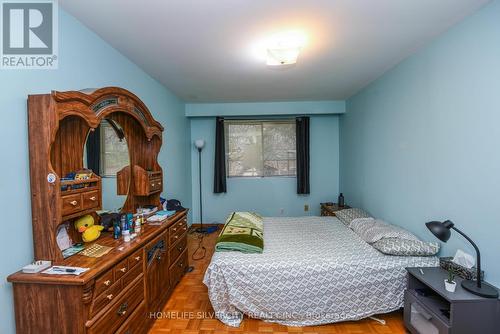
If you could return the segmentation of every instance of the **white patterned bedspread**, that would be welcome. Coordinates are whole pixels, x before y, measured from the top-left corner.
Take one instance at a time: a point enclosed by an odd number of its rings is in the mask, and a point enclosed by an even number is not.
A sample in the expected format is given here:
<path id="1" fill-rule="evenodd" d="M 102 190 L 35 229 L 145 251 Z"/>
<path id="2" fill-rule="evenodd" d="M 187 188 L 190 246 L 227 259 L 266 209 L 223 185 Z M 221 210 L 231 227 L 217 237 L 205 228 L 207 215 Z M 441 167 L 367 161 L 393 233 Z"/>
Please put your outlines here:
<path id="1" fill-rule="evenodd" d="M 390 312 L 403 306 L 403 296 L 406 283 L 406 266 L 438 266 L 438 259 L 434 257 L 409 257 L 384 255 L 365 242 L 335 217 L 305 217 L 281 218 L 264 218 L 264 252 L 260 254 L 245 254 L 237 252 L 215 252 L 204 276 L 204 282 L 208 289 L 209 297 L 217 317 L 224 323 L 231 326 L 239 326 L 244 314 L 269 321 L 292 326 L 306 326 L 360 319 L 371 315 Z"/>

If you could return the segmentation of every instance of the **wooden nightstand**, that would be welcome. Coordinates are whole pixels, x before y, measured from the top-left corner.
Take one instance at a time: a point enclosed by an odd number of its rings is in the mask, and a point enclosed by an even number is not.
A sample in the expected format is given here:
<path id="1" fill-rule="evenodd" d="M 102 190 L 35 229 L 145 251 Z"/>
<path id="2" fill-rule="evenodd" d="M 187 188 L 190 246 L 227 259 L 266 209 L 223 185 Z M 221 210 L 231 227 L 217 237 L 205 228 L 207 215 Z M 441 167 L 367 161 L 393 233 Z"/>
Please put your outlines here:
<path id="1" fill-rule="evenodd" d="M 447 272 L 438 266 L 430 268 L 406 268 L 408 272 L 408 284 L 405 292 L 404 313 L 404 324 L 411 334 L 472 334 L 476 333 L 487 334 L 498 333 L 500 326 L 500 300 L 496 298 L 484 298 L 470 293 L 462 288 L 461 284 L 462 278 L 454 278 L 457 284 L 455 292 L 451 293 L 445 290 L 444 281 L 447 277 Z"/>
<path id="2" fill-rule="evenodd" d="M 321 211 L 321 216 L 335 216 L 335 212 L 345 209 L 351 208 L 349 206 L 345 205 L 341 207 L 340 207 L 335 203 L 320 203 Z"/>

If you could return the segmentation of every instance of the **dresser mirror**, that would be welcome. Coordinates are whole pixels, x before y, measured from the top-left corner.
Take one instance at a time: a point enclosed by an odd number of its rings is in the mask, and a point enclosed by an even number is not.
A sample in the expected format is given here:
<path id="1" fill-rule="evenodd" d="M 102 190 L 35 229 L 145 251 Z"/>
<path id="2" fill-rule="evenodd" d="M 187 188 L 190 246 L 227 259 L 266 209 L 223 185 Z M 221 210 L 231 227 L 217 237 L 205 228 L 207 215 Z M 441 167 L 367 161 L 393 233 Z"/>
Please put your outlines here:
<path id="1" fill-rule="evenodd" d="M 127 172 L 130 168 L 130 157 L 128 145 L 124 130 L 118 121 L 109 117 L 102 120 L 97 128 L 90 130 L 87 136 L 83 153 L 84 168 L 89 169 L 101 177 L 102 195 L 102 209 L 106 211 L 115 212 L 121 211 L 130 189 L 130 173 Z M 118 178 L 117 176 L 126 172 L 126 176 Z"/>

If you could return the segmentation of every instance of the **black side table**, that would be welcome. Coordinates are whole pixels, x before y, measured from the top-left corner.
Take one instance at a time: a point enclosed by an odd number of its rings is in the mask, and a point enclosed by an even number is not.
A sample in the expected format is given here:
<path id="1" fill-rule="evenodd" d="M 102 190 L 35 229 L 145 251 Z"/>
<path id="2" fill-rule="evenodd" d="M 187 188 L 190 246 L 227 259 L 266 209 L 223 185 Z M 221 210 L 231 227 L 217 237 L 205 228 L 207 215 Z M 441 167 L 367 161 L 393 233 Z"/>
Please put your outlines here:
<path id="1" fill-rule="evenodd" d="M 447 277 L 448 272 L 439 267 L 430 268 L 406 268 L 408 272 L 408 286 L 405 292 L 404 321 L 405 327 L 413 334 L 473 334 L 477 333 L 486 334 L 500 333 L 500 300 L 480 297 L 470 293 L 461 287 L 462 278 L 456 277 L 456 291 L 452 293 L 445 290 L 444 281 Z"/>

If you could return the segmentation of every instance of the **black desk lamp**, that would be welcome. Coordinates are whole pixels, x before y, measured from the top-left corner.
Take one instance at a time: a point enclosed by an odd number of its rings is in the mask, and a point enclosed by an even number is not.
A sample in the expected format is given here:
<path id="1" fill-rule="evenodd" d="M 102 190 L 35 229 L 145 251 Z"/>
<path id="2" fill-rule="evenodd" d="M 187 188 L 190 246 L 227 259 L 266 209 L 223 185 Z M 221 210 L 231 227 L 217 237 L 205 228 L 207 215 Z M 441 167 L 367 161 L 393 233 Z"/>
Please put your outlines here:
<path id="1" fill-rule="evenodd" d="M 463 280 L 461 285 L 466 290 L 476 295 L 488 298 L 497 298 L 499 294 L 496 288 L 482 281 L 481 273 L 480 252 L 477 246 L 470 238 L 457 228 L 455 227 L 453 222 L 449 220 L 443 221 L 445 222 L 434 221 L 426 223 L 427 228 L 439 239 L 445 243 L 449 240 L 451 233 L 450 229 L 453 229 L 460 234 L 472 244 L 476 252 L 477 258 L 476 264 L 477 270 L 477 279 L 475 283 L 473 280 Z"/>

